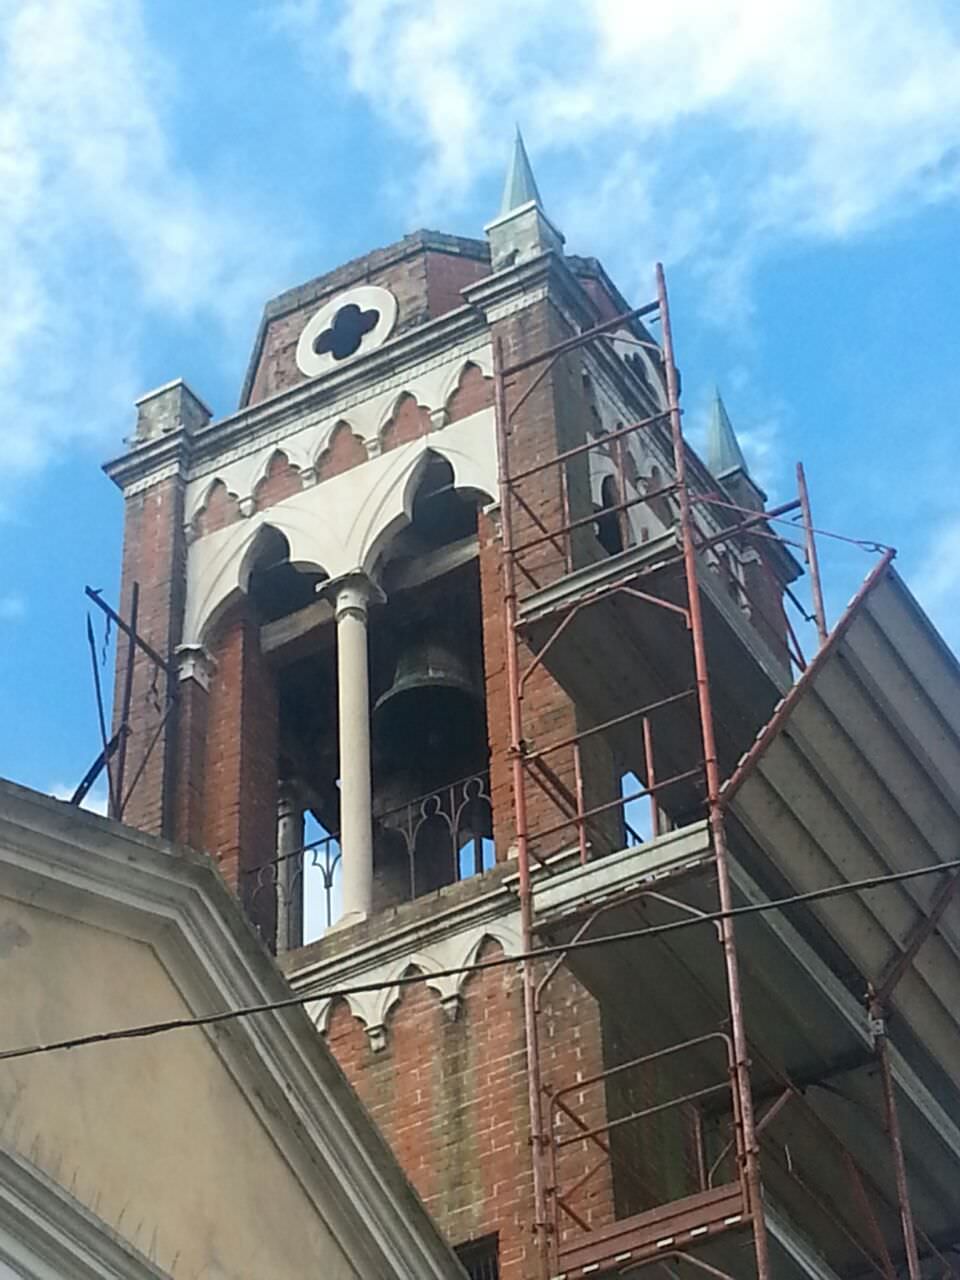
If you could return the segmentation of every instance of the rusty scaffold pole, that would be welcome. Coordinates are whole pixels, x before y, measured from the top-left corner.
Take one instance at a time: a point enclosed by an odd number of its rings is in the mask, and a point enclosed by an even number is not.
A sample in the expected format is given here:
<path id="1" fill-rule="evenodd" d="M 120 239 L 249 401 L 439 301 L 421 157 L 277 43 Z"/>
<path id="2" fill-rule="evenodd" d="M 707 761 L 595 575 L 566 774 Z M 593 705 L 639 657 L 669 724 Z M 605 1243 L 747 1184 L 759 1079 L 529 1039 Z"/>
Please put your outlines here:
<path id="1" fill-rule="evenodd" d="M 663 264 L 656 264 L 657 287 L 682 546 L 703 750 L 709 817 L 717 874 L 720 909 L 727 914 L 733 908 L 733 901 L 723 807 L 720 798 L 720 779 L 698 578 L 692 511 L 686 476 L 686 451 L 679 404 L 679 389 Z M 756 1132 L 735 932 L 732 919 L 727 915 L 718 923 L 726 974 L 735 1062 L 734 1067 L 736 1100 L 742 1134 L 742 1150 L 755 1247 L 758 1280 L 772 1280 L 759 1165 L 759 1150 Z"/>
<path id="2" fill-rule="evenodd" d="M 543 1125 L 543 1102 L 536 1000 L 536 975 L 533 961 L 527 957 L 533 949 L 533 904 L 528 837 L 517 624 L 518 600 L 514 559 L 512 493 L 509 470 L 509 422 L 507 413 L 502 340 L 497 337 L 494 350 L 494 380 L 502 534 L 502 554 L 506 651 L 505 655 L 509 701 L 510 757 L 515 809 L 521 939 L 524 956 L 521 969 L 534 1203 L 533 1228 L 540 1280 L 548 1280 L 551 1273 L 552 1244 L 547 1209 L 547 1138 Z"/>

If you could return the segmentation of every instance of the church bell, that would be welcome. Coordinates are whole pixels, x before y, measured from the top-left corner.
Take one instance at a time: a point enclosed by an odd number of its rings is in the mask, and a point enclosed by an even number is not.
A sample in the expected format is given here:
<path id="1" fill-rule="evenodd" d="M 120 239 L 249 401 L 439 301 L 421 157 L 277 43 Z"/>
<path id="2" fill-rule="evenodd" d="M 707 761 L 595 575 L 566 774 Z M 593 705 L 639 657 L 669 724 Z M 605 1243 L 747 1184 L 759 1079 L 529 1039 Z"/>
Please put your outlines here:
<path id="1" fill-rule="evenodd" d="M 483 767 L 486 746 L 483 728 L 483 695 L 463 658 L 441 641 L 416 638 L 408 642 L 398 656 L 391 685 L 376 701 L 373 714 L 374 752 L 384 770 L 418 774 L 423 792 Z"/>

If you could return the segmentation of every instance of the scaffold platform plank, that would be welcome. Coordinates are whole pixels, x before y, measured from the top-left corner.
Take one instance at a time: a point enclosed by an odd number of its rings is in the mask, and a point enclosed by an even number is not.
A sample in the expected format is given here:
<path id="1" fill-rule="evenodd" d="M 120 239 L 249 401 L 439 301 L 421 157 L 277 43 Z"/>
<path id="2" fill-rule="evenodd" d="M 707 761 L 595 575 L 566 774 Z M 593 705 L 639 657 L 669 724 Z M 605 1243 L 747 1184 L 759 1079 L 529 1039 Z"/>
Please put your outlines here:
<path id="1" fill-rule="evenodd" d="M 721 1233 L 746 1226 L 750 1223 L 741 1186 L 733 1183 L 699 1193 L 613 1223 L 562 1245 L 559 1250 L 560 1280 L 578 1280 L 582 1277 L 608 1275 L 627 1269 L 646 1259 L 701 1245 Z"/>

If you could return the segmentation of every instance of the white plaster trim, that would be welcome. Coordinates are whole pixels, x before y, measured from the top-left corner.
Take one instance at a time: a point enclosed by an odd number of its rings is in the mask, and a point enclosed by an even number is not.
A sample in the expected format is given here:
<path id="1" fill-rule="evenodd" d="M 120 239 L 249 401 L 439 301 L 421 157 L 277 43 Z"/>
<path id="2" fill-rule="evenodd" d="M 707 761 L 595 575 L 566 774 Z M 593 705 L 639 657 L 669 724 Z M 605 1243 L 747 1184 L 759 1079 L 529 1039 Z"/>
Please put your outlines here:
<path id="1" fill-rule="evenodd" d="M 449 461 L 457 487 L 497 499 L 497 465 L 493 408 L 488 408 L 435 432 L 419 438 L 315 486 L 311 486 L 270 507 L 194 541 L 187 550 L 187 598 L 183 638 L 184 646 L 199 646 L 222 609 L 247 586 L 250 553 L 258 533 L 267 524 L 286 536 L 293 564 L 316 568 L 337 579 L 356 571 L 371 574 L 387 541 L 410 521 L 415 487 L 429 451 Z"/>
<path id="2" fill-rule="evenodd" d="M 430 411 L 444 410 L 468 363 L 475 364 L 487 378 L 493 375 L 492 348 L 486 335 L 479 336 L 413 368 L 390 375 L 359 392 L 343 396 L 321 411 L 311 411 L 278 427 L 267 422 L 255 439 L 223 451 L 216 459 L 191 469 L 185 500 L 185 518 L 189 524 L 205 504 L 215 480 L 222 480 L 228 491 L 241 501 L 250 498 L 278 449 L 304 472 L 316 465 L 340 422 L 345 422 L 356 436 L 364 441 L 372 455 L 379 446 L 379 435 L 401 395 L 408 393 Z M 149 484 L 155 483 L 157 473 L 151 473 Z"/>
<path id="3" fill-rule="evenodd" d="M 486 309 L 486 315 L 489 323 L 494 323 L 510 316 L 548 298 L 551 294 L 547 285 L 537 287 L 526 290 L 504 302 L 495 304 Z"/>
<path id="4" fill-rule="evenodd" d="M 393 331 L 397 316 L 397 300 L 391 291 L 378 286 L 364 285 L 349 289 L 328 301 L 309 319 L 301 333 L 296 350 L 296 365 L 306 377 L 318 377 L 332 369 L 340 367 L 383 344 Z M 331 353 L 317 354 L 313 349 L 314 342 L 329 327 L 340 309 L 355 304 L 361 311 L 375 309 L 379 314 L 375 327 L 361 338 L 358 349 L 351 355 L 337 361 Z"/>
<path id="5" fill-rule="evenodd" d="M 447 1015 L 453 1019 L 458 1015 L 463 988 L 471 975 L 463 972 L 452 975 L 442 974 L 447 969 L 461 969 L 474 963 L 484 942 L 488 939 L 499 943 L 506 956 L 519 955 L 522 951 L 518 912 L 514 910 L 502 919 L 475 924 L 468 920 L 463 929 L 421 943 L 407 953 L 380 958 L 375 952 L 365 964 L 352 970 L 351 979 L 361 984 L 375 982 L 393 984 L 413 969 L 428 975 L 424 984 L 436 992 Z M 403 988 L 398 985 L 384 985 L 379 991 L 356 993 L 346 997 L 351 1013 L 363 1023 L 374 1051 L 382 1050 L 386 1045 L 388 1016 L 401 1000 Z M 322 985 L 320 996 L 306 1006 L 308 1014 L 321 1032 L 326 1030 L 334 999 L 322 996 Z"/>
<path id="6" fill-rule="evenodd" d="M 162 481 L 180 474 L 181 466 L 178 460 L 155 470 L 128 485 L 123 486 L 124 497 L 129 497 L 149 490 Z"/>
<path id="7" fill-rule="evenodd" d="M 210 652 L 201 645 L 188 646 L 181 645 L 175 650 L 178 662 L 178 673 L 180 681 L 195 680 L 205 691 L 209 691 L 210 682 L 217 666 L 216 661 Z"/>

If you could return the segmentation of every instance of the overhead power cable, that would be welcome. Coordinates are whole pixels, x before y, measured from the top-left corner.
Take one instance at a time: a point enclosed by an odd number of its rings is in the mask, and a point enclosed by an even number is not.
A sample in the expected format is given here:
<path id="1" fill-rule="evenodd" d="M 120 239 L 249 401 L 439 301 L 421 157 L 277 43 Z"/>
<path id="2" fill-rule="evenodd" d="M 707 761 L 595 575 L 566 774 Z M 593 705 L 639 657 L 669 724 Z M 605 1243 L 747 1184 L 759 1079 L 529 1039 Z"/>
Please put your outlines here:
<path id="1" fill-rule="evenodd" d="M 19 1047 L 0 1051 L 0 1062 L 20 1059 L 97 1044 L 145 1038 L 175 1030 L 207 1026 L 305 1005 L 320 1000 L 330 1000 L 449 977 L 468 975 L 523 962 L 561 956 L 568 953 L 660 936 L 701 925 L 772 911 L 855 892 L 862 892 L 925 876 L 960 870 L 959 858 L 923 867 L 834 885 L 759 903 L 751 903 L 724 911 L 709 912 L 641 929 L 547 945 L 519 954 L 498 956 L 476 963 L 428 972 L 418 972 L 387 979 L 354 984 L 347 987 L 300 993 L 281 999 L 203 1015 L 174 1019 L 84 1035 L 62 1040 Z"/>

